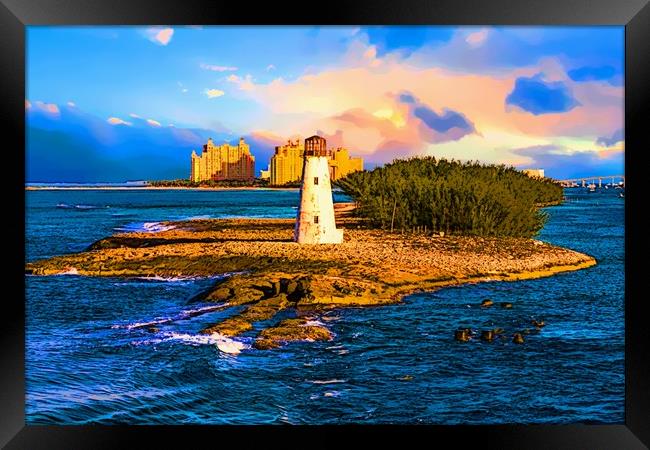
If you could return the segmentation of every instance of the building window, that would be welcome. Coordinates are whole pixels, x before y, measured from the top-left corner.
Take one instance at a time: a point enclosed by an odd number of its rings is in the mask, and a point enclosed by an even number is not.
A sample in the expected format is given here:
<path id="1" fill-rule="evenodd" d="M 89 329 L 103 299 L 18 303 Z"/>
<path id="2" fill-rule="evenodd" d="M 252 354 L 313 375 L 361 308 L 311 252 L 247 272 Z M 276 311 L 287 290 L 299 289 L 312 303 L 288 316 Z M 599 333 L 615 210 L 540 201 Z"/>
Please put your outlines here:
<path id="1" fill-rule="evenodd" d="M 319 218 L 318 216 L 314 216 L 314 223 L 317 224 L 319 223 Z"/>
<path id="2" fill-rule="evenodd" d="M 318 177 L 314 177 L 314 185 L 318 185 Z"/>

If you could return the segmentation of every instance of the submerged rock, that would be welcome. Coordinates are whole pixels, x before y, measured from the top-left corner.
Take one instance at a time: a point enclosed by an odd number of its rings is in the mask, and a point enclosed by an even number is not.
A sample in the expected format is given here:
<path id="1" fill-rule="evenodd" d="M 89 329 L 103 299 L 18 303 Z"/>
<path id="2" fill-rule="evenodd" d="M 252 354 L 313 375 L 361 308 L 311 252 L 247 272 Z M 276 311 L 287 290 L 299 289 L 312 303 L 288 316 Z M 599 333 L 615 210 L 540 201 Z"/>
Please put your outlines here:
<path id="1" fill-rule="evenodd" d="M 514 333 L 512 342 L 516 344 L 522 344 L 524 343 L 524 339 L 522 334 L 520 333 Z"/>
<path id="2" fill-rule="evenodd" d="M 254 347 L 261 350 L 275 348 L 289 342 L 302 341 L 327 341 L 333 338 L 332 333 L 324 326 L 311 323 L 305 318 L 296 318 L 292 319 L 286 319 L 275 326 L 262 330 L 255 341 Z"/>
<path id="3" fill-rule="evenodd" d="M 538 321 L 534 319 L 531 322 L 535 327 L 539 329 L 545 326 L 545 322 L 543 320 L 539 321 Z"/>
<path id="4" fill-rule="evenodd" d="M 455 331 L 455 335 L 454 336 L 456 341 L 466 342 L 470 340 L 471 338 L 471 334 L 469 329 L 460 329 Z"/>
<path id="5" fill-rule="evenodd" d="M 511 304 L 513 303 L 505 302 L 501 302 L 501 307 L 507 309 L 511 309 L 513 305 Z"/>
<path id="6" fill-rule="evenodd" d="M 240 313 L 214 325 L 209 326 L 201 331 L 202 334 L 210 334 L 217 333 L 228 336 L 235 336 L 245 332 L 253 328 L 253 323 L 271 319 L 278 312 L 290 305 L 285 294 L 280 294 L 277 296 L 259 301 L 249 306 Z"/>
<path id="7" fill-rule="evenodd" d="M 486 299 L 481 302 L 481 307 L 489 307 L 493 305 L 493 301 L 489 299 Z"/>
<path id="8" fill-rule="evenodd" d="M 481 339 L 485 341 L 491 342 L 494 338 L 494 331 L 492 330 L 483 330 L 481 334 Z"/>

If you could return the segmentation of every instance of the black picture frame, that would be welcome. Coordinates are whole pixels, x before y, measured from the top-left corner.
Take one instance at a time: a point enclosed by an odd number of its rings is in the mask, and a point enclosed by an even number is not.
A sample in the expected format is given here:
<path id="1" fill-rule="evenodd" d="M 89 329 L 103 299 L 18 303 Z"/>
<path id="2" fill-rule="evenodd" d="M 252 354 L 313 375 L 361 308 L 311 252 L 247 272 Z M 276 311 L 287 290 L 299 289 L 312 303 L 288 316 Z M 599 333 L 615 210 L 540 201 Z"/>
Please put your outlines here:
<path id="1" fill-rule="evenodd" d="M 635 221 L 634 204 L 642 199 L 639 154 L 648 148 L 645 121 L 649 119 L 650 51 L 650 6 L 647 0 L 518 0 L 465 1 L 367 0 L 350 3 L 339 0 L 291 4 L 272 2 L 257 3 L 213 2 L 206 0 L 167 1 L 157 0 L 124 1 L 42 0 L 0 0 L 0 25 L 3 90 L 2 112 L 5 190 L 10 191 L 13 201 L 8 213 L 11 217 L 7 242 L 16 246 L 5 252 L 13 262 L 8 277 L 13 290 L 10 296 L 5 289 L 0 351 L 2 380 L 0 388 L 0 444 L 10 448 L 129 448 L 139 446 L 163 448 L 182 441 L 184 448 L 193 448 L 189 442 L 201 440 L 211 446 L 226 445 L 224 435 L 235 435 L 246 448 L 255 441 L 285 440 L 284 433 L 317 433 L 319 444 L 341 445 L 341 432 L 360 434 L 364 438 L 374 435 L 390 436 L 402 442 L 416 434 L 432 446 L 451 438 L 452 446 L 461 448 L 471 443 L 490 448 L 646 448 L 650 443 L 650 375 L 649 328 L 643 312 L 645 298 L 639 293 L 641 268 L 634 263 L 640 255 L 641 234 Z M 625 423 L 618 425 L 577 424 L 573 425 L 427 426 L 262 427 L 174 426 L 127 427 L 123 426 L 25 426 L 24 338 L 24 235 L 25 43 L 25 25 L 83 25 L 158 25 L 162 24 L 233 25 L 429 24 L 434 25 L 624 25 L 626 46 L 625 76 L 626 190 L 626 211 L 625 351 L 626 371 Z M 298 445 L 313 445 L 314 437 L 291 441 Z"/>

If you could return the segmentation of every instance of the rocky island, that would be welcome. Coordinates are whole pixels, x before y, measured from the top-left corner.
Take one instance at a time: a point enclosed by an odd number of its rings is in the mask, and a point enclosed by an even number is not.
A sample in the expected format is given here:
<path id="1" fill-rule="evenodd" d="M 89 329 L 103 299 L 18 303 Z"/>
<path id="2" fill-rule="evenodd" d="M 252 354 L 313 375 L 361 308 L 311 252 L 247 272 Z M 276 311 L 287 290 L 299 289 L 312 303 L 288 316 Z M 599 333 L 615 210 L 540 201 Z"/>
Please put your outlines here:
<path id="1" fill-rule="evenodd" d="M 291 341 L 332 339 L 331 332 L 322 324 L 311 319 L 324 309 L 397 303 L 408 294 L 456 284 L 494 280 L 516 280 L 549 276 L 557 273 L 585 268 L 596 264 L 595 258 L 529 238 L 460 236 L 456 235 L 394 233 L 366 226 L 366 221 L 348 214 L 352 205 L 336 204 L 336 225 L 344 230 L 344 242 L 339 244 L 301 245 L 292 240 L 294 219 L 204 219 L 164 223 L 166 230 L 152 233 L 119 233 L 96 242 L 85 251 L 28 263 L 25 273 L 39 275 L 71 273 L 87 276 L 160 277 L 229 275 L 198 296 L 199 300 L 223 303 L 228 306 L 239 306 L 235 314 L 204 329 L 202 333 L 235 336 L 253 329 L 253 323 L 265 321 L 271 325 L 257 333 L 254 346 L 260 349 L 272 348 Z M 295 317 L 273 322 L 277 312 L 289 309 L 295 311 Z"/>

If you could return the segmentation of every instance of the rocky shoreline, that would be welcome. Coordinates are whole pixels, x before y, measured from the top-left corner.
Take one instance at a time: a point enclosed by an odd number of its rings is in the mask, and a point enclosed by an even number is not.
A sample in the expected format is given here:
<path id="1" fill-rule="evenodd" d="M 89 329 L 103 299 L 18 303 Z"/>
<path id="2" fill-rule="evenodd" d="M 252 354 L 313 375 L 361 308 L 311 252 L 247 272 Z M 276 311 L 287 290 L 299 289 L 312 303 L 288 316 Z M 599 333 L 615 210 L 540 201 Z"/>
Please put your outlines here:
<path id="1" fill-rule="evenodd" d="M 68 273 L 90 276 L 162 277 L 230 275 L 199 296 L 200 300 L 224 303 L 230 306 L 243 306 L 239 312 L 204 329 L 201 333 L 234 336 L 251 331 L 255 322 L 271 323 L 258 333 L 254 346 L 260 349 L 274 348 L 291 341 L 329 340 L 333 335 L 323 324 L 312 319 L 324 309 L 397 303 L 406 295 L 456 284 L 494 280 L 508 281 L 542 277 L 592 266 L 597 263 L 591 256 L 530 239 L 427 235 L 404 235 L 366 228 L 363 222 L 346 215 L 353 207 L 341 205 L 337 208 L 337 225 L 345 230 L 343 244 L 301 245 L 291 241 L 294 219 L 206 219 L 165 223 L 170 229 L 153 233 L 120 233 L 96 242 L 84 252 L 60 256 L 26 264 L 26 274 L 53 275 Z M 293 310 L 297 316 L 272 323 L 277 314 L 284 310 Z"/>

